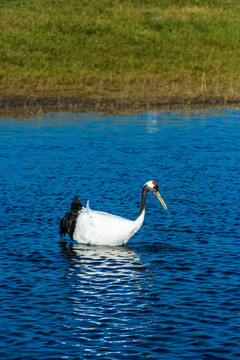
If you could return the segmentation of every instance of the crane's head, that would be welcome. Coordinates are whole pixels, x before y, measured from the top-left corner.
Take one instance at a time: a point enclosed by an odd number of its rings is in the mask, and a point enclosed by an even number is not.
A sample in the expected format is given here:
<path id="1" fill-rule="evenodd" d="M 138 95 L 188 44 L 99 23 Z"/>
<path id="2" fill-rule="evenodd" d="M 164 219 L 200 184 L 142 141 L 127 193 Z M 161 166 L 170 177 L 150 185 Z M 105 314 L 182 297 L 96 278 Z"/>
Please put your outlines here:
<path id="1" fill-rule="evenodd" d="M 167 207 L 159 192 L 159 188 L 157 182 L 152 180 L 150 181 L 148 181 L 144 186 L 147 190 L 152 192 L 158 199 L 165 210 L 167 210 Z"/>

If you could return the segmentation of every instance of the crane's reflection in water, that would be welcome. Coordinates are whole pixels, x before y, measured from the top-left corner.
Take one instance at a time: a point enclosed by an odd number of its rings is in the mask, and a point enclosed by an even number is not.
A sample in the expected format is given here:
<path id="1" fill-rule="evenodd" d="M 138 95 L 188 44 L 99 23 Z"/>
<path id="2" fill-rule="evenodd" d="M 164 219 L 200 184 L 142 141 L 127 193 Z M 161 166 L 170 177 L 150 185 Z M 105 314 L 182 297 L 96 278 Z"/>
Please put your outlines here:
<path id="1" fill-rule="evenodd" d="M 75 339 L 74 346 L 80 343 L 85 345 L 85 350 L 96 353 L 98 348 L 102 356 L 104 354 L 113 356 L 115 352 L 119 352 L 122 345 L 127 351 L 127 347 L 131 347 L 131 351 L 134 351 L 134 346 L 143 338 L 148 326 L 148 311 L 144 311 L 146 303 L 144 299 L 152 282 L 152 277 L 147 267 L 141 263 L 140 256 L 135 250 L 128 247 L 110 247 L 74 245 L 67 246 L 62 243 L 63 253 L 70 260 L 68 277 L 71 281 L 73 310 L 74 329 L 73 338 Z"/>

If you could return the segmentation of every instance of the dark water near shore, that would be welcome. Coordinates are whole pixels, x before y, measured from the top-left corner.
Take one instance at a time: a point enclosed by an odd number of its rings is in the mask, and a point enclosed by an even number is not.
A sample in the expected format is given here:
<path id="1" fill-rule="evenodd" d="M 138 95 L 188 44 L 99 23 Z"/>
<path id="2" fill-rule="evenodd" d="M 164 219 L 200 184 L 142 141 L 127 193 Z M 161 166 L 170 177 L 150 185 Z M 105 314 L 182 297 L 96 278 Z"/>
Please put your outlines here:
<path id="1" fill-rule="evenodd" d="M 173 360 L 178 359 L 240 359 L 240 353 L 240 190 L 240 114 L 236 108 L 220 112 L 214 111 L 205 114 L 149 113 L 137 116 L 115 116 L 59 114 L 22 118 L 0 118 L 0 158 L 1 162 L 0 203 L 1 233 L 0 260 L 0 319 L 1 323 L 0 352 L 2 359 L 126 359 L 130 360 L 155 359 Z M 116 248 L 83 246 L 60 241 L 58 234 L 59 220 L 69 208 L 73 196 L 78 193 L 84 205 L 89 198 L 91 208 L 113 213 L 132 219 L 137 216 L 142 186 L 150 179 L 158 181 L 161 195 L 170 209 L 166 213 L 154 196 L 148 194 L 146 219 L 140 230 L 125 247 Z"/>

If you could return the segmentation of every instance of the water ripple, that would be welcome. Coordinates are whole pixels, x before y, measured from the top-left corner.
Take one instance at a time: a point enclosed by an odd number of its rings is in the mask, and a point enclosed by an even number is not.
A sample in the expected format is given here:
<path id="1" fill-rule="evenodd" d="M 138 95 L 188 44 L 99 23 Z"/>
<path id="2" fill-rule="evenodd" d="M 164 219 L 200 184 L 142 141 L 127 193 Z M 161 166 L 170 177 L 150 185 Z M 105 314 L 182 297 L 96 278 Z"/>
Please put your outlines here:
<path id="1" fill-rule="evenodd" d="M 168 360 L 207 359 L 239 359 L 240 326 L 239 251 L 240 212 L 238 203 L 240 170 L 239 166 L 240 136 L 239 114 L 236 108 L 218 113 L 213 111 L 208 114 L 194 113 L 190 116 L 173 112 L 167 114 L 151 113 L 130 117 L 69 114 L 58 114 L 22 119 L 1 119 L 0 154 L 2 169 L 0 206 L 1 230 L 0 314 L 1 320 L 0 348 L 3 360 L 44 359 L 93 359 L 130 360 L 161 359 Z M 58 236 L 59 220 L 68 209 L 72 197 L 78 192 L 84 204 L 89 199 L 92 208 L 111 212 L 132 219 L 137 216 L 142 184 L 153 178 L 159 181 L 162 195 L 170 211 L 164 213 L 154 197 L 148 196 L 145 222 L 141 230 L 134 236 L 126 247 L 114 248 L 81 246 L 68 241 L 60 242 Z"/>

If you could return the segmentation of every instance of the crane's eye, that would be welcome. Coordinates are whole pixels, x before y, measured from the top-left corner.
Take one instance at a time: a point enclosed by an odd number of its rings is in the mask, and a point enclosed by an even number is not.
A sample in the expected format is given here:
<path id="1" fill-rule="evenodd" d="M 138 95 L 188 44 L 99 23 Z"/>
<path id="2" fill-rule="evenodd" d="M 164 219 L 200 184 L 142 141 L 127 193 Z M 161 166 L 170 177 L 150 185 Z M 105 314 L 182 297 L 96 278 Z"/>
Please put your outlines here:
<path id="1" fill-rule="evenodd" d="M 156 181 L 152 181 L 153 189 L 154 191 L 158 191 L 159 187 L 158 189 L 158 185 Z"/>

